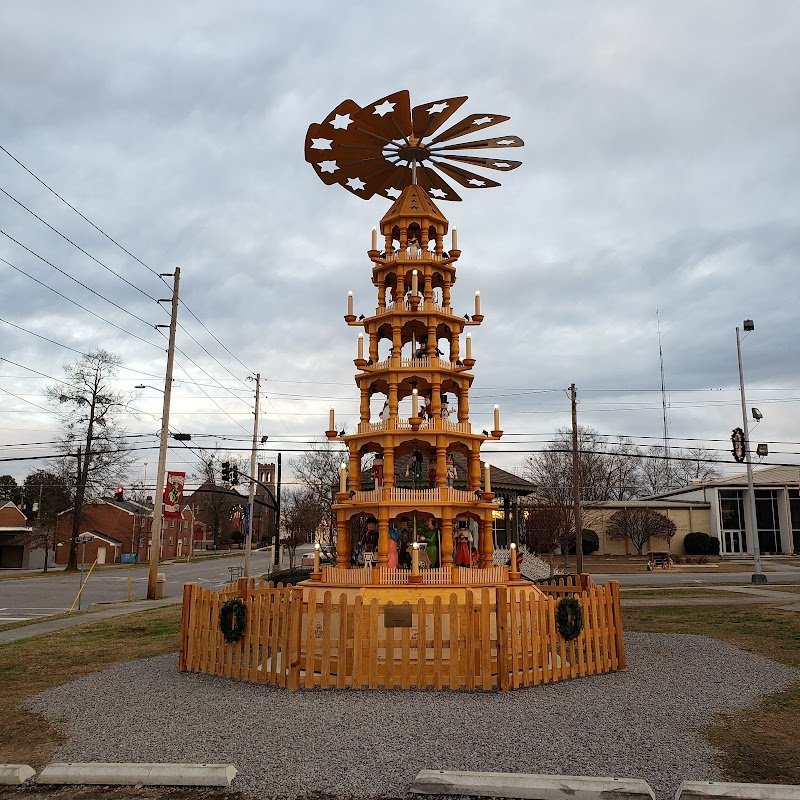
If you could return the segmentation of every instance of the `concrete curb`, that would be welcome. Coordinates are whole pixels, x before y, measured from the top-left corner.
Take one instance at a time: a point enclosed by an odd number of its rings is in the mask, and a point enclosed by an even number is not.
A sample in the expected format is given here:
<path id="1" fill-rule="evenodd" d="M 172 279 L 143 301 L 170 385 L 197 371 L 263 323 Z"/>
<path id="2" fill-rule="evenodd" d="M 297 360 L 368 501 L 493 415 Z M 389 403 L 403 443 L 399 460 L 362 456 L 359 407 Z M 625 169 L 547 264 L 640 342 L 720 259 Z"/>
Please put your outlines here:
<path id="1" fill-rule="evenodd" d="M 134 763 L 53 763 L 46 766 L 37 777 L 36 782 L 42 784 L 87 785 L 128 785 L 229 787 L 237 773 L 235 766 L 231 764 Z"/>
<path id="2" fill-rule="evenodd" d="M 623 778 L 505 773 L 432 770 L 421 770 L 410 787 L 410 791 L 415 794 L 438 795 L 453 795 L 508 798 L 527 798 L 531 800 L 614 800 L 655 800 L 655 793 L 644 780 Z"/>
<path id="3" fill-rule="evenodd" d="M 0 764 L 0 785 L 21 785 L 27 781 L 35 775 L 35 770 L 27 764 Z"/>
<path id="4" fill-rule="evenodd" d="M 730 782 L 713 782 L 683 781 L 676 794 L 676 800 L 709 800 L 713 798 L 727 798 L 731 800 L 795 800 L 800 800 L 800 785 L 762 784 L 738 783 Z"/>

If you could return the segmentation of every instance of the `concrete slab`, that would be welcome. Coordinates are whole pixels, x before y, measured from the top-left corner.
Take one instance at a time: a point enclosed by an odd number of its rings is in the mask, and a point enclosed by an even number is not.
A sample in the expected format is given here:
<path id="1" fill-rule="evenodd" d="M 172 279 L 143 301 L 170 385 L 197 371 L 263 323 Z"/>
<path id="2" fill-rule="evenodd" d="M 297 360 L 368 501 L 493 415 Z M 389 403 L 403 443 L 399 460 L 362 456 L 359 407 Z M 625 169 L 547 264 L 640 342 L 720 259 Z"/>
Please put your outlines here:
<path id="1" fill-rule="evenodd" d="M 82 785 L 141 785 L 164 786 L 198 786 L 229 787 L 237 772 L 233 764 L 133 763 L 76 763 L 53 763 L 46 766 L 37 777 L 36 782 L 43 784 Z"/>
<path id="2" fill-rule="evenodd" d="M 726 782 L 707 782 L 683 781 L 676 794 L 676 800 L 710 800 L 714 798 L 729 798 L 733 800 L 740 798 L 744 800 L 800 800 L 800 786 L 796 785 L 764 784 L 757 784 Z"/>
<path id="3" fill-rule="evenodd" d="M 421 770 L 410 787 L 411 793 L 431 795 L 463 795 L 483 797 L 516 798 L 528 798 L 532 800 L 623 800 L 655 800 L 655 793 L 644 780 L 623 778 L 512 773 L 475 772 L 435 770 Z"/>
<path id="4" fill-rule="evenodd" d="M 22 764 L 0 764 L 0 785 L 20 785 L 26 782 L 35 775 L 35 770 L 28 765 Z"/>

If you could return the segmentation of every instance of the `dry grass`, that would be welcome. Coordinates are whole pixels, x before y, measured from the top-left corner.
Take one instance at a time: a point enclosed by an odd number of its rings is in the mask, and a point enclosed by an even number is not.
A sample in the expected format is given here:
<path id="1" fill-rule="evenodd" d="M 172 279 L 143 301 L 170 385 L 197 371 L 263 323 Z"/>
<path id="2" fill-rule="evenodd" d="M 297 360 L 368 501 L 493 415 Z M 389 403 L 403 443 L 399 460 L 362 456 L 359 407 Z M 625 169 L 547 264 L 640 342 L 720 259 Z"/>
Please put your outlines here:
<path id="1" fill-rule="evenodd" d="M 36 767 L 48 762 L 53 751 L 63 741 L 63 734 L 43 717 L 24 710 L 21 705 L 25 698 L 92 672 L 99 671 L 120 663 L 176 651 L 178 647 L 181 609 L 178 605 L 136 613 L 85 625 L 4 645 L 0 649 L 0 731 L 0 763 L 27 763 Z"/>
<path id="2" fill-rule="evenodd" d="M 800 784 L 800 737 L 796 734 L 800 727 L 800 681 L 786 690 L 766 697 L 756 707 L 725 715 L 702 731 L 712 744 L 721 749 L 719 765 L 727 779 L 742 782 Z M 800 669 L 800 615 L 767 606 L 730 606 L 713 606 L 627 608 L 624 613 L 624 623 L 627 630 L 705 635 L 728 642 L 740 648 L 795 667 Z M 731 675 L 726 678 L 732 681 L 747 681 L 746 675 Z"/>

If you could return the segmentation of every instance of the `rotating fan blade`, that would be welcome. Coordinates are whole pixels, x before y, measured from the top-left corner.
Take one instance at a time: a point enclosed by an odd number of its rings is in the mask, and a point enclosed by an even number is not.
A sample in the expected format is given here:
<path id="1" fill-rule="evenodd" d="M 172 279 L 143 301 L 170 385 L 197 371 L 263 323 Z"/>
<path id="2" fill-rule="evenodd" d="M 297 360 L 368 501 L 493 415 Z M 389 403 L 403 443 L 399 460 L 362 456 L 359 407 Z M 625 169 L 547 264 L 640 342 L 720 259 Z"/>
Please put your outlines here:
<path id="1" fill-rule="evenodd" d="M 435 155 L 444 151 L 467 149 L 484 149 L 493 148 L 516 147 L 524 146 L 524 141 L 519 137 L 513 136 L 499 137 L 447 145 L 442 145 L 441 147 L 431 148 L 432 153 Z"/>
<path id="2" fill-rule="evenodd" d="M 511 118 L 503 115 L 485 114 L 474 114 L 467 117 L 463 120 L 445 131 L 431 141 L 428 145 L 432 145 L 440 142 L 447 141 L 460 136 L 474 133 L 487 127 L 493 126 L 509 120 Z"/>
<path id="3" fill-rule="evenodd" d="M 373 133 L 387 142 L 399 139 L 407 139 L 412 133 L 412 128 L 409 91 L 404 90 L 387 96 L 378 101 L 369 104 L 363 108 L 355 115 L 356 129 Z"/>
<path id="4" fill-rule="evenodd" d="M 417 183 L 424 188 L 431 197 L 436 200 L 461 201 L 462 199 L 449 183 L 440 176 L 436 170 L 436 165 L 426 163 L 424 168 L 417 167 Z"/>
<path id="5" fill-rule="evenodd" d="M 491 179 L 477 175 L 477 174 L 437 160 L 435 164 L 437 168 L 466 188 L 490 188 L 502 185 Z"/>
<path id="6" fill-rule="evenodd" d="M 464 96 L 444 99 L 415 107 L 412 111 L 413 132 L 415 137 L 419 140 L 431 135 L 448 119 L 458 110 L 468 98 Z"/>
<path id="7" fill-rule="evenodd" d="M 411 183 L 411 170 L 404 165 L 398 164 L 382 181 L 381 185 L 376 189 L 376 193 L 380 194 L 393 200 L 395 199 L 391 194 L 387 194 L 388 190 L 394 189 L 400 192 Z"/>
<path id="8" fill-rule="evenodd" d="M 435 154 L 435 158 L 442 158 L 485 168 L 504 171 L 509 171 L 515 169 L 523 163 L 518 161 L 460 155 L 439 152 Z"/>

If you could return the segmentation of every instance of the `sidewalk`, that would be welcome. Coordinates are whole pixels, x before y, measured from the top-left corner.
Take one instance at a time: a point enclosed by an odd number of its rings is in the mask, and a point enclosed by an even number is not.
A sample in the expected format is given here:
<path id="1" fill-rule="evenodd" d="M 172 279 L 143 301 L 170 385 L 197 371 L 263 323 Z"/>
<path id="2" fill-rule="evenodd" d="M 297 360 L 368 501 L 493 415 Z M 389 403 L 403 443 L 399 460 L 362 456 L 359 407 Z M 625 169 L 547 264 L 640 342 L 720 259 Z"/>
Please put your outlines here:
<path id="1" fill-rule="evenodd" d="M 737 595 L 738 597 L 722 597 L 718 598 L 700 597 L 681 597 L 647 598 L 637 599 L 628 595 L 621 600 L 621 607 L 674 606 L 728 605 L 775 604 L 778 609 L 800 613 L 800 595 L 768 588 L 736 585 L 725 586 L 719 585 L 706 585 L 702 589 Z M 624 593 L 632 593 L 639 591 L 673 591 L 678 587 L 672 586 L 639 588 L 623 588 Z"/>
<path id="2" fill-rule="evenodd" d="M 174 597 L 169 597 L 162 600 L 144 600 L 111 604 L 94 608 L 88 611 L 75 613 L 68 617 L 53 619 L 22 626 L 4 631 L 0 631 L 0 645 L 22 640 L 76 626 L 88 624 L 124 615 L 167 606 L 180 604 L 182 600 L 182 595 Z"/>

